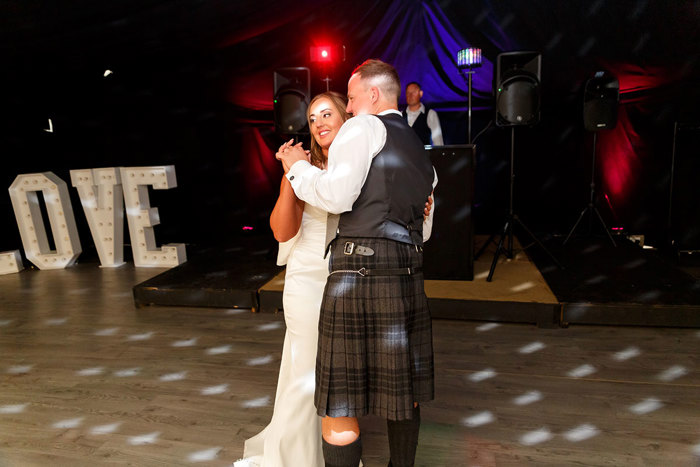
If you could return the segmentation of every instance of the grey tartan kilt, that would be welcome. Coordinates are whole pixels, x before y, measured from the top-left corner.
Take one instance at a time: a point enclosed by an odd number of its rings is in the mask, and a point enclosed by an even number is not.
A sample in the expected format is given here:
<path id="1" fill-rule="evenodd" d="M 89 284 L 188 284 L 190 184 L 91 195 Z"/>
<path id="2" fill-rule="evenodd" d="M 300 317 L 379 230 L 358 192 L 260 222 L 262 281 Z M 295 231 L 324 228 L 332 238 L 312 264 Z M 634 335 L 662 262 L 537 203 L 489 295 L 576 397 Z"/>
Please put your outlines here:
<path id="1" fill-rule="evenodd" d="M 335 417 L 346 416 L 355 417 L 372 414 L 393 420 L 404 420 L 412 417 L 414 403 L 432 400 L 434 396 L 434 373 L 431 318 L 424 290 L 423 272 L 409 276 L 363 276 L 351 273 L 331 273 L 325 288 L 320 314 L 316 375 L 315 403 L 319 415 Z M 330 271 L 379 268 L 422 267 L 422 253 L 411 245 L 381 238 L 341 238 L 331 246 Z M 347 240 L 374 250 L 374 256 L 344 255 L 343 249 Z"/>

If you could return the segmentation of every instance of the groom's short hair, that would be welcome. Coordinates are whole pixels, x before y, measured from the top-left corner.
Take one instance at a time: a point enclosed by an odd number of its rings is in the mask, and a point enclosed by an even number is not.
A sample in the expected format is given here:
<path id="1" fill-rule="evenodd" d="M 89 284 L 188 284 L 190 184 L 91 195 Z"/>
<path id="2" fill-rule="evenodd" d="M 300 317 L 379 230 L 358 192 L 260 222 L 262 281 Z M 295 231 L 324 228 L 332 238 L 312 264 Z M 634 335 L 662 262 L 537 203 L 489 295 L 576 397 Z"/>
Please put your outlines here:
<path id="1" fill-rule="evenodd" d="M 369 59 L 354 69 L 353 74 L 357 74 L 370 85 L 378 87 L 388 98 L 394 98 L 398 100 L 401 93 L 401 87 L 399 75 L 395 68 L 389 64 L 377 59 Z"/>

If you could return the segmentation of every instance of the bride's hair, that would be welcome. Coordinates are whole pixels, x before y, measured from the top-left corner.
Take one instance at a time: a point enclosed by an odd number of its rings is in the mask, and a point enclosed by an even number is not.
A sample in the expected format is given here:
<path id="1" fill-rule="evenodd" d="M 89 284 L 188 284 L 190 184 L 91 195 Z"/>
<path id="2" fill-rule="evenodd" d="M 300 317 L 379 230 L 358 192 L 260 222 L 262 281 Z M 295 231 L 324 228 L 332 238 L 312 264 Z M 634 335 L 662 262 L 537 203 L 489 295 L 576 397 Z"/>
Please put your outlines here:
<path id="1" fill-rule="evenodd" d="M 337 92 L 329 91 L 317 95 L 312 99 L 307 108 L 306 115 L 310 128 L 311 122 L 309 121 L 311 108 L 316 101 L 322 98 L 328 98 L 332 103 L 344 123 L 349 118 L 346 111 L 347 101 L 346 97 Z M 322 149 L 315 139 L 312 134 L 310 141 L 310 154 L 311 162 L 315 167 L 324 168 L 326 160 L 322 152 Z"/>

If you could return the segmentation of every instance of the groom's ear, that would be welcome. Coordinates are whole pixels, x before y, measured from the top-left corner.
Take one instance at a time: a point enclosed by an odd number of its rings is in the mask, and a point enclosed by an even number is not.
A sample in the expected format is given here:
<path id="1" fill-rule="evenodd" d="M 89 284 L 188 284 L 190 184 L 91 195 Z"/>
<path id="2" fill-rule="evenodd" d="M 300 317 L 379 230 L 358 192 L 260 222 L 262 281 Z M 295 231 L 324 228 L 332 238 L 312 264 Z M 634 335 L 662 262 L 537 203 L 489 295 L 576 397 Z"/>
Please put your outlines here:
<path id="1" fill-rule="evenodd" d="M 370 94 L 371 100 L 373 104 L 379 101 L 380 95 L 379 87 L 373 86 L 370 88 L 371 96 Z"/>

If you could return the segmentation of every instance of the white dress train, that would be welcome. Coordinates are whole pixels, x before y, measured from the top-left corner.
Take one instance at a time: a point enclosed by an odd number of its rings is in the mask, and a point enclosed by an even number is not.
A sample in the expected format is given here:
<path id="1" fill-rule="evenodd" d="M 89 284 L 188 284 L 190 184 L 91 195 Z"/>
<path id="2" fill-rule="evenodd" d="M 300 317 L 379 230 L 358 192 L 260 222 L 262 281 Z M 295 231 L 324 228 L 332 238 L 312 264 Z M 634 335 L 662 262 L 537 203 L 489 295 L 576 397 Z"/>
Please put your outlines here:
<path id="1" fill-rule="evenodd" d="M 234 463 L 235 467 L 324 467 L 321 437 L 321 418 L 317 415 L 313 400 L 314 394 L 319 312 L 328 272 L 328 261 L 323 258 L 327 213 L 306 203 L 303 214 L 301 228 L 294 238 L 280 245 L 278 264 L 287 263 L 283 296 L 284 315 L 286 326 L 282 357 L 272 420 L 260 433 L 245 442 L 244 458 Z"/>

